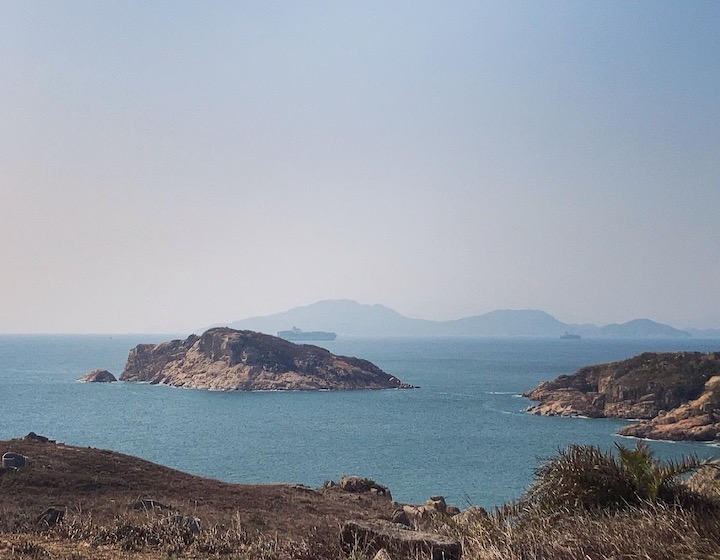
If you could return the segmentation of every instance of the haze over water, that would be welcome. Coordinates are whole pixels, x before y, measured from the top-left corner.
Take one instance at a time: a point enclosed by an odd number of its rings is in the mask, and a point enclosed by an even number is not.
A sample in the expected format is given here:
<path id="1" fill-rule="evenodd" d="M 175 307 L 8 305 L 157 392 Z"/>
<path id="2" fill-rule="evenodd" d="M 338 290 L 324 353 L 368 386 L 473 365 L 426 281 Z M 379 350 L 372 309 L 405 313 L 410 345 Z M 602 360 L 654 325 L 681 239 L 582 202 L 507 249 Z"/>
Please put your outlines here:
<path id="1" fill-rule="evenodd" d="M 461 507 L 473 504 L 491 507 L 518 497 L 532 480 L 532 469 L 570 443 L 595 444 L 609 449 L 617 442 L 632 446 L 632 440 L 612 435 L 623 421 L 536 417 L 522 412 L 530 402 L 517 396 L 541 380 L 573 372 L 583 365 L 626 358 L 646 350 L 718 350 L 720 340 L 621 341 L 617 340 L 500 339 L 339 339 L 321 344 L 336 353 L 366 358 L 419 389 L 396 391 L 222 393 L 129 383 L 83 384 L 75 380 L 91 368 L 106 367 L 119 376 L 130 348 L 139 342 L 160 342 L 171 337 L 43 336 L 0 336 L 0 407 L 3 411 L 0 439 L 19 437 L 33 431 L 70 444 L 118 450 L 192 473 L 242 483 L 292 482 L 316 486 L 347 473 L 367 476 L 389 486 L 396 500 L 417 503 L 439 493 Z M 720 448 L 702 444 L 658 442 L 651 445 L 662 458 L 691 453 L 720 459 Z"/>
<path id="2" fill-rule="evenodd" d="M 502 309 L 542 309 L 566 322 L 607 324 L 645 317 L 677 327 L 720 327 L 720 219 L 720 3 L 712 0 L 578 0 L 502 1 L 227 2 L 79 2 L 2 2 L 0 25 L 0 333 L 190 332 L 204 325 L 269 314 L 317 300 L 343 298 L 386 305 L 409 317 L 446 320 Z"/>

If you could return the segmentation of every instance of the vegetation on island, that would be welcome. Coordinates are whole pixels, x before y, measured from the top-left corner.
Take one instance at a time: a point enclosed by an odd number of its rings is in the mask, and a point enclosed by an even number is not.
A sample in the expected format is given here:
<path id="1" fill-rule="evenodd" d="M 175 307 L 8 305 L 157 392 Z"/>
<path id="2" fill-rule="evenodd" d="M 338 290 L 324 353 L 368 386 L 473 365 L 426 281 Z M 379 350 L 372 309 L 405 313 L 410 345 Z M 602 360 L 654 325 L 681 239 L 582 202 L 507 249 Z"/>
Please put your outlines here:
<path id="1" fill-rule="evenodd" d="M 348 548 L 339 540 L 340 528 L 347 520 L 396 520 L 398 507 L 384 486 L 357 476 L 316 489 L 293 485 L 239 485 L 199 478 L 114 452 L 13 440 L 13 447 L 32 456 L 25 468 L 0 470 L 0 558 L 21 559 L 56 558 L 78 560 L 101 559 L 204 558 L 280 560 L 301 559 L 372 560 L 376 558 L 411 559 L 431 557 L 413 550 L 379 554 L 372 542 L 358 542 Z M 690 456 L 678 462 L 657 460 L 642 441 L 633 448 L 618 445 L 614 453 L 578 444 L 564 449 L 537 469 L 534 482 L 523 497 L 491 513 L 472 507 L 451 517 L 450 509 L 414 508 L 424 514 L 412 519 L 411 528 L 460 541 L 464 560 L 523 560 L 550 558 L 561 560 L 642 559 L 674 560 L 720 559 L 720 467 Z"/>

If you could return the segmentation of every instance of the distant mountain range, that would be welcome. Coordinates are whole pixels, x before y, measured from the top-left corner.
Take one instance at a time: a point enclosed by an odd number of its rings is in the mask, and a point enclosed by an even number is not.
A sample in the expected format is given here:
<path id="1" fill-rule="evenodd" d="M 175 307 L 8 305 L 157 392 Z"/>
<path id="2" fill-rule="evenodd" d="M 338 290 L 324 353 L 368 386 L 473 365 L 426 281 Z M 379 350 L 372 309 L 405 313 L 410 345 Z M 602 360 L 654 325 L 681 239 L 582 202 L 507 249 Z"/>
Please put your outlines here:
<path id="1" fill-rule="evenodd" d="M 326 300 L 293 309 L 272 315 L 253 317 L 222 325 L 241 330 L 252 330 L 270 334 L 296 326 L 305 331 L 330 331 L 342 336 L 419 336 L 515 337 L 519 336 L 558 337 L 565 333 L 577 334 L 585 338 L 720 338 L 720 330 L 686 331 L 647 319 L 638 319 L 624 323 L 599 326 L 588 324 L 566 324 L 541 310 L 500 310 L 450 321 L 437 321 L 408 318 L 389 308 L 379 304 L 369 305 L 350 300 Z"/>

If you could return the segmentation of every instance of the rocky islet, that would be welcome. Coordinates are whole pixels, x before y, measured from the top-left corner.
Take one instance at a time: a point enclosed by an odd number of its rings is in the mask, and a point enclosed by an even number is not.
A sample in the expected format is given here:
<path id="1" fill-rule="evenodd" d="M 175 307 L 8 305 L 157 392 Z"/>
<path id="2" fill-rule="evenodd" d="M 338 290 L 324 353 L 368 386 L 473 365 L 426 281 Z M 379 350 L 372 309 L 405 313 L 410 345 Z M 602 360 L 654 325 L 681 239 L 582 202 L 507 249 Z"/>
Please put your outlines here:
<path id="1" fill-rule="evenodd" d="M 593 418 L 614 418 L 640 421 L 619 430 L 621 435 L 654 439 L 677 440 L 714 441 L 720 434 L 720 353 L 675 352 L 671 353 L 644 353 L 627 360 L 584 367 L 574 374 L 561 376 L 551 381 L 545 381 L 523 395 L 539 403 L 528 408 L 529 413 L 552 416 L 583 416 Z"/>
<path id="2" fill-rule="evenodd" d="M 158 344 L 141 344 L 131 350 L 120 380 L 212 390 L 350 390 L 405 389 L 413 387 L 386 373 L 369 361 L 357 358 L 334 355 L 326 349 L 311 345 L 295 344 L 277 337 L 252 331 L 240 331 L 224 327 L 207 330 L 203 335 L 192 335 L 184 340 L 174 340 Z"/>

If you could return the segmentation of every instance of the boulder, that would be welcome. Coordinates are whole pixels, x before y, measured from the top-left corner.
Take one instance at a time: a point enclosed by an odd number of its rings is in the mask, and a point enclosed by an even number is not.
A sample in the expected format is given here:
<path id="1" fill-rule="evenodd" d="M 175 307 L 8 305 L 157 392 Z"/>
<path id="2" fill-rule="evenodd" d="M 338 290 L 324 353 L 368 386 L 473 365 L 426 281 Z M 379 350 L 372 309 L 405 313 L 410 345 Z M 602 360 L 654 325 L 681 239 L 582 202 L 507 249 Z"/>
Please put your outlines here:
<path id="1" fill-rule="evenodd" d="M 81 382 L 104 383 L 111 382 L 116 382 L 117 380 L 113 374 L 106 370 L 95 369 L 82 376 L 79 380 Z"/>
<path id="2" fill-rule="evenodd" d="M 446 515 L 451 516 L 451 517 L 459 514 L 462 511 L 457 507 L 452 505 L 448 505 L 446 509 Z"/>
<path id="3" fill-rule="evenodd" d="M 424 505 L 426 508 L 431 509 L 440 513 L 446 513 L 447 509 L 447 505 L 445 500 L 443 496 L 433 496 L 426 501 Z"/>
<path id="4" fill-rule="evenodd" d="M 415 523 L 419 520 L 427 518 L 429 515 L 429 510 L 425 506 L 405 505 L 403 507 L 403 511 L 409 519 L 411 523 Z"/>
<path id="5" fill-rule="evenodd" d="M 11 452 L 5 452 L 2 457 L 2 467 L 6 469 L 18 469 L 22 468 L 26 466 L 28 462 L 28 458 L 25 456 L 17 453 Z"/>
<path id="6" fill-rule="evenodd" d="M 452 518 L 455 523 L 462 527 L 466 527 L 483 520 L 487 519 L 489 516 L 487 512 L 483 507 L 473 506 L 461 511 Z"/>
<path id="7" fill-rule="evenodd" d="M 364 478 L 357 476 L 343 476 L 340 480 L 338 485 L 343 491 L 354 493 L 369 493 L 391 500 L 392 498 L 389 488 L 370 479 Z"/>
<path id="8" fill-rule="evenodd" d="M 373 520 L 371 521 L 352 521 L 344 524 L 341 533 L 342 544 L 345 549 L 350 551 L 358 547 L 362 550 L 368 550 L 370 554 L 379 552 L 383 548 L 390 554 L 406 557 L 428 558 L 432 560 L 459 560 L 462 550 L 460 542 L 453 538 L 433 533 L 414 531 L 398 524 L 383 520 Z"/>
<path id="9" fill-rule="evenodd" d="M 55 441 L 31 431 L 23 438 L 27 441 L 33 441 L 41 443 L 55 443 Z"/>

